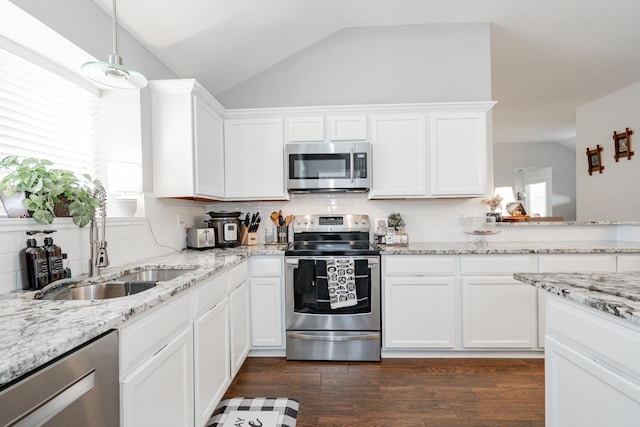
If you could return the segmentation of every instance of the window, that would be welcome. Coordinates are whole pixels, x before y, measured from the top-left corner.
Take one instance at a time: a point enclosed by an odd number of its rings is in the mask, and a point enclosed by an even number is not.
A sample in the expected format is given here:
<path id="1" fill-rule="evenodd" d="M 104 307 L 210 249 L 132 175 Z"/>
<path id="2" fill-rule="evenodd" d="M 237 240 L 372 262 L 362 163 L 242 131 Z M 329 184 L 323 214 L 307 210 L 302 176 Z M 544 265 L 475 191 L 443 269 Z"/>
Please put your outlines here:
<path id="1" fill-rule="evenodd" d="M 45 158 L 53 162 L 58 168 L 68 169 L 80 174 L 88 173 L 96 177 L 96 115 L 97 97 L 66 79 L 44 68 L 5 50 L 0 49 L 0 159 L 10 154 L 25 157 Z M 5 211 L 1 205 L 0 210 Z"/>

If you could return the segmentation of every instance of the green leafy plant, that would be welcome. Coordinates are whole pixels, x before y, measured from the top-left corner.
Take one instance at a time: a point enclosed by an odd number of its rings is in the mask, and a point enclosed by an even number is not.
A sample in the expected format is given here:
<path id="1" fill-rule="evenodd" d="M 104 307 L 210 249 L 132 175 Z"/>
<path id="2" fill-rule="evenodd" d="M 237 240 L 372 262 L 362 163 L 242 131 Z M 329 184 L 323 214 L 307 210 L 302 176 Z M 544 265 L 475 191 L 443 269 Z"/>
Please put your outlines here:
<path id="1" fill-rule="evenodd" d="M 397 229 L 405 226 L 406 224 L 402 217 L 400 213 L 391 213 L 388 217 L 387 223 L 389 227 L 397 230 Z"/>
<path id="2" fill-rule="evenodd" d="M 26 158 L 21 160 L 16 156 L 8 156 L 0 161 L 0 168 L 8 173 L 0 181 L 0 189 L 8 198 L 19 192 L 25 192 L 25 197 L 22 201 L 22 205 L 31 213 L 31 217 L 39 223 L 48 224 L 52 223 L 55 217 L 54 208 L 55 204 L 61 203 L 63 198 L 69 202 L 69 213 L 77 226 L 83 227 L 91 221 L 100 202 L 93 192 L 91 185 L 99 184 L 100 180 L 92 180 L 91 176 L 87 174 L 83 175 L 84 180 L 79 179 L 73 172 L 67 170 L 52 168 L 53 163 L 46 159 Z"/>

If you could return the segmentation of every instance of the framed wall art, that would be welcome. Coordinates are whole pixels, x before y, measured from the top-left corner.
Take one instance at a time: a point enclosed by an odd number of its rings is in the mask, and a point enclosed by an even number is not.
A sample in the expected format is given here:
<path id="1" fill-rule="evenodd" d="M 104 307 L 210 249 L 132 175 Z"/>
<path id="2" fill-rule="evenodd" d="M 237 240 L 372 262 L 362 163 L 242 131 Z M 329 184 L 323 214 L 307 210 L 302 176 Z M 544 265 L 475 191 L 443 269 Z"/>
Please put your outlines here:
<path id="1" fill-rule="evenodd" d="M 618 133 L 614 130 L 613 137 L 615 148 L 615 153 L 614 157 L 616 162 L 618 162 L 620 158 L 627 158 L 629 161 L 634 154 L 631 150 L 631 141 L 630 137 L 634 132 L 628 128 L 626 128 L 625 132 Z"/>
<path id="2" fill-rule="evenodd" d="M 589 149 L 587 146 L 586 153 L 588 161 L 588 170 L 590 176 L 593 172 L 597 172 L 602 173 L 604 167 L 602 164 L 601 157 L 600 153 L 602 152 L 603 148 L 597 145 L 595 149 Z"/>

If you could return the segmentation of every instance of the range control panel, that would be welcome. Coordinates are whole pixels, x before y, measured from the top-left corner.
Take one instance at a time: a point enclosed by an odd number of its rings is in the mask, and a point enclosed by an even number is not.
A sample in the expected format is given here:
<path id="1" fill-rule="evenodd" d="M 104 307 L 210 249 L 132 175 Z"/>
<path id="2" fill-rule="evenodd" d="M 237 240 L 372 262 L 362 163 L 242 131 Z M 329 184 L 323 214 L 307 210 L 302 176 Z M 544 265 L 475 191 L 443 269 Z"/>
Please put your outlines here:
<path id="1" fill-rule="evenodd" d="M 310 232 L 345 232 L 352 231 L 369 232 L 370 224 L 368 215 L 340 214 L 317 214 L 315 215 L 296 215 L 293 219 L 293 233 Z"/>

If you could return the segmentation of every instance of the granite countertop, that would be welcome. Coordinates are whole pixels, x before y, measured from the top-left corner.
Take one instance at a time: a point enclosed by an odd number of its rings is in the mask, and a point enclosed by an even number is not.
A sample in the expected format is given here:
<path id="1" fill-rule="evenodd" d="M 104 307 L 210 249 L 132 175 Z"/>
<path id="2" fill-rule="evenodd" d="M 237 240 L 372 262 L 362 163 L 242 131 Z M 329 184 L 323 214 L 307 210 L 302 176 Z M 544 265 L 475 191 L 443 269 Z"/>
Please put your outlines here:
<path id="1" fill-rule="evenodd" d="M 594 308 L 598 310 L 629 321 L 640 326 L 640 272 L 630 272 L 626 273 L 514 273 L 514 278 L 518 280 L 580 304 Z"/>
<path id="2" fill-rule="evenodd" d="M 594 241 L 567 241 L 533 242 L 500 242 L 490 242 L 485 246 L 464 242 L 434 243 L 411 243 L 407 246 L 387 245 L 379 245 L 382 254 L 407 255 L 430 255 L 485 254 L 561 254 L 620 253 L 640 253 L 640 242 Z"/>
<path id="3" fill-rule="evenodd" d="M 159 283 L 156 287 L 128 297 L 93 301 L 81 300 L 53 301 L 32 299 L 37 292 L 19 292 L 2 296 L 0 302 L 0 386 L 9 382 L 52 360 L 109 330 L 120 327 L 128 320 L 183 292 L 192 286 L 241 262 L 251 255 L 281 255 L 284 247 L 259 245 L 254 247 L 241 247 L 229 249 L 214 249 L 202 251 L 187 250 L 126 265 L 104 269 L 100 281 L 112 280 L 124 271 L 137 269 L 200 266 L 173 280 Z"/>

